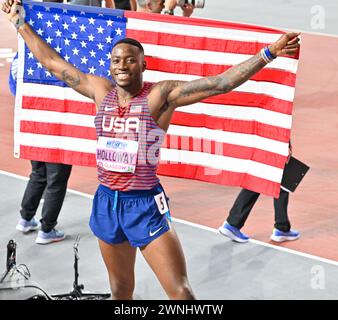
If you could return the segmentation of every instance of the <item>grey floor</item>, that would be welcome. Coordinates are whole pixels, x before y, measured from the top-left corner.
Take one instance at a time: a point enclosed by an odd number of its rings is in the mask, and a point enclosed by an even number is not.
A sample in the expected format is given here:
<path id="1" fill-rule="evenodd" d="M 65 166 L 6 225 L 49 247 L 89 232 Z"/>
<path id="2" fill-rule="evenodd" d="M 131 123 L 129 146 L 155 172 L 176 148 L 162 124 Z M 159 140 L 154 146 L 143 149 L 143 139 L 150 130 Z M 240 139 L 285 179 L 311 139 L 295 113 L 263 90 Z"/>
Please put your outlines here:
<path id="1" fill-rule="evenodd" d="M 283 29 L 283 28 L 295 31 L 303 31 L 328 34 L 334 35 L 338 35 L 338 1 L 334 0 L 243 0 L 239 1 L 223 0 L 205 0 L 205 7 L 202 9 L 194 9 L 193 17 L 199 17 L 239 22 L 249 24 L 254 24 L 273 27 Z M 175 14 L 179 15 L 181 10 L 176 8 Z"/>
<path id="2" fill-rule="evenodd" d="M 250 242 L 246 244 L 235 244 L 217 233 L 180 223 L 174 221 L 174 226 L 181 240 L 187 260 L 190 281 L 196 296 L 200 299 L 226 300 L 231 299 L 338 299 L 338 266 Z M 17 246 L 17 264 L 23 263 L 27 265 L 31 274 L 31 280 L 35 281 L 49 294 L 69 292 L 73 283 L 73 244 L 76 236 L 80 235 L 79 253 L 80 257 L 79 266 L 79 282 L 84 284 L 88 291 L 109 292 L 107 275 L 98 248 L 97 243 L 88 226 L 88 222 L 91 205 L 91 199 L 69 192 L 67 194 L 59 221 L 58 227 L 67 233 L 66 241 L 43 246 L 35 244 L 36 232 L 24 235 L 14 229 L 19 217 L 20 202 L 26 184 L 23 180 L 0 174 L 0 272 L 5 271 L 6 255 L 6 245 L 10 239 L 15 239 Z M 135 298 L 143 300 L 167 298 L 149 267 L 145 263 L 142 256 L 138 253 L 136 265 L 136 281 Z M 37 216 L 40 217 L 40 209 Z"/>

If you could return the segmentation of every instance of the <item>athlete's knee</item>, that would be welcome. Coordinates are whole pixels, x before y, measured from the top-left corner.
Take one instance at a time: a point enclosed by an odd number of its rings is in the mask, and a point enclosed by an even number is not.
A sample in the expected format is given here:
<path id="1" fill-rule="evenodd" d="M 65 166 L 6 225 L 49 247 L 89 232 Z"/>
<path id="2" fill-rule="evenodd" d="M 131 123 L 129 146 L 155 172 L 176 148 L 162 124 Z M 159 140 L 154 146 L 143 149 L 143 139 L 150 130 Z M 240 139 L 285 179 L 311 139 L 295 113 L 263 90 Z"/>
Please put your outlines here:
<path id="1" fill-rule="evenodd" d="M 113 301 L 114 300 L 129 300 L 133 299 L 134 285 L 134 283 L 130 281 L 126 280 L 127 281 L 120 280 L 116 280 L 110 279 L 110 284 L 112 296 Z"/>
<path id="2" fill-rule="evenodd" d="M 183 282 L 179 284 L 178 284 L 168 292 L 169 298 L 173 300 L 193 300 L 196 298 L 195 297 L 189 284 L 187 280 Z"/>

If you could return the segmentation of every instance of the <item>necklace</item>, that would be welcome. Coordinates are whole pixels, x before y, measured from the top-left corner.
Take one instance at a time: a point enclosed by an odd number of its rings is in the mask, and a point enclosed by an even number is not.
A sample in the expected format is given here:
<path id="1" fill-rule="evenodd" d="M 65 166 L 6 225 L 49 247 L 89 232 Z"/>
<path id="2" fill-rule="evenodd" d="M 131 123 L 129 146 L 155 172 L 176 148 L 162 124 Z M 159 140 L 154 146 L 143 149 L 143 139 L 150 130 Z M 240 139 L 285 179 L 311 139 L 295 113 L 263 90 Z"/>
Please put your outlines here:
<path id="1" fill-rule="evenodd" d="M 123 98 L 119 96 L 117 92 L 116 93 L 118 108 L 117 107 L 119 117 L 123 117 L 126 112 L 130 109 L 130 105 L 131 105 L 130 101 L 134 98 L 142 91 L 143 87 L 142 85 L 142 87 L 137 93 L 126 98 Z M 120 102 L 121 100 L 121 104 Z"/>
<path id="2" fill-rule="evenodd" d="M 129 110 L 130 106 L 130 101 L 133 97 L 126 98 L 120 99 L 118 96 L 118 113 L 119 117 L 123 117 L 127 110 Z M 123 100 L 122 104 L 121 106 L 120 100 Z"/>

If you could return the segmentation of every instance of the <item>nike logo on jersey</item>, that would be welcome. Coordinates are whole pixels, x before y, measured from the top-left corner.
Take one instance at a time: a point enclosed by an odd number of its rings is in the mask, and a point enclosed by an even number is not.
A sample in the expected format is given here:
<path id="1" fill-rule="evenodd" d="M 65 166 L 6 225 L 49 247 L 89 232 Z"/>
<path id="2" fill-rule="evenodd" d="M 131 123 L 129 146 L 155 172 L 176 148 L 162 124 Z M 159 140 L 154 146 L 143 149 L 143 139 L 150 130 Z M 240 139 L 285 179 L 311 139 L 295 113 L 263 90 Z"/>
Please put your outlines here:
<path id="1" fill-rule="evenodd" d="M 104 109 L 104 111 L 111 111 L 115 109 L 115 107 L 107 106 L 105 106 Z"/>
<path id="2" fill-rule="evenodd" d="M 153 232 L 151 230 L 149 233 L 150 238 L 151 237 L 158 233 L 163 227 L 163 226 Z"/>

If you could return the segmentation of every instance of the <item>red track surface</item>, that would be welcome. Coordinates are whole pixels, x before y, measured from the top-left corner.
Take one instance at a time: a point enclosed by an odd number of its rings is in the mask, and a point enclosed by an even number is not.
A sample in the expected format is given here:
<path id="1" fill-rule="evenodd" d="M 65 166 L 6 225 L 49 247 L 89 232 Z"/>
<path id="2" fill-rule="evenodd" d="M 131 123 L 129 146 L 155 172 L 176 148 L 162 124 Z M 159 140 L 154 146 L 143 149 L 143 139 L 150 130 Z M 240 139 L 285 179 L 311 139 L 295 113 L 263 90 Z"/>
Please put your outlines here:
<path id="1" fill-rule="evenodd" d="M 308 164 L 311 168 L 298 190 L 290 196 L 289 214 L 293 227 L 300 230 L 303 236 L 298 241 L 282 244 L 283 246 L 303 252 L 338 261 L 338 146 L 337 142 L 338 128 L 338 92 L 337 88 L 338 78 L 338 38 L 303 34 L 300 64 L 297 79 L 292 138 L 294 155 Z M 237 194 L 240 189 L 181 179 L 161 177 L 170 199 L 171 210 L 174 217 L 211 227 L 216 228 L 222 223 Z M 9 93 L 7 81 L 10 66 L 4 59 L 0 59 L 5 66 L 0 68 L 1 101 L 0 112 L 1 151 L 0 170 L 28 176 L 30 168 L 29 161 L 13 158 L 13 135 L 14 99 Z M 243 230 L 255 239 L 268 242 L 273 225 L 273 202 L 271 198 L 262 196 L 257 203 Z M 97 185 L 95 168 L 74 167 L 69 184 L 70 188 L 83 192 L 93 194 Z M 4 16 L 0 15 L 1 36 L 0 48 L 16 48 L 16 32 L 7 22 Z M 89 212 L 91 208 L 83 208 Z"/>

